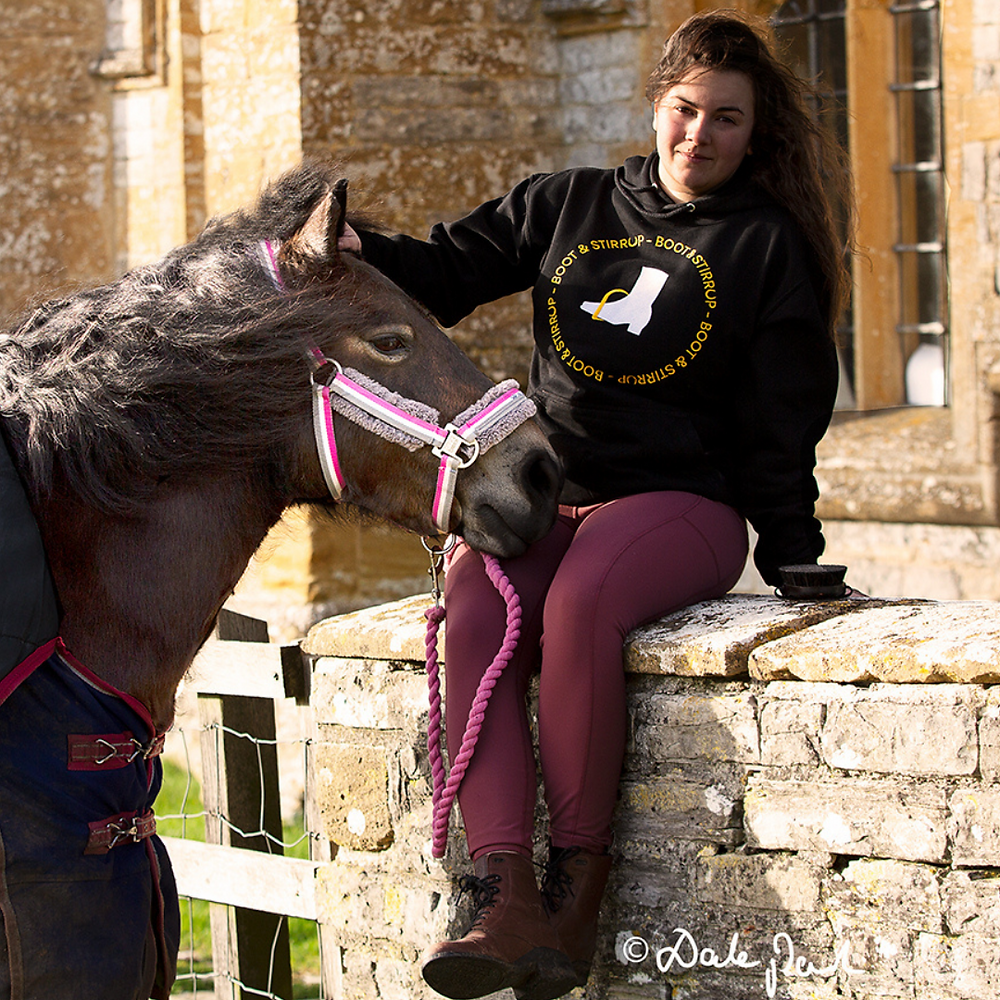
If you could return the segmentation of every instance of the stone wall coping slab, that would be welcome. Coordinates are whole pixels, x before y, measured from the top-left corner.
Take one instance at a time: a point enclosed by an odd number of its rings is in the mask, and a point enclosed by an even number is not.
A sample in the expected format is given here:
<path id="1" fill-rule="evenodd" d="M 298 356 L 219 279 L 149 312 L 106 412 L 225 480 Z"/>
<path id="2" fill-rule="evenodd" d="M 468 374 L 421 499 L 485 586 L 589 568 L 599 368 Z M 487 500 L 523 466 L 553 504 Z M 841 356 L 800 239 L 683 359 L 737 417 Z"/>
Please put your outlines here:
<path id="1" fill-rule="evenodd" d="M 951 601 L 867 608 L 851 616 L 826 620 L 754 649 L 749 656 L 749 671 L 752 678 L 768 680 L 791 678 L 808 681 L 916 683 L 946 682 L 983 684 L 1000 682 L 1000 603 L 988 601 Z"/>
<path id="2" fill-rule="evenodd" d="M 301 643 L 302 652 L 316 656 L 393 660 L 410 660 L 422 663 L 425 658 L 425 639 L 427 623 L 424 613 L 434 603 L 429 594 L 416 595 L 386 604 L 342 614 L 322 621 L 313 626 Z M 443 663 L 445 628 L 441 628 L 439 636 L 439 657 Z"/>
<path id="3" fill-rule="evenodd" d="M 1000 601 L 861 600 L 793 601 L 771 596 L 734 594 L 688 607 L 633 631 L 626 639 L 624 653 L 626 671 L 639 674 L 729 678 L 748 675 L 755 680 L 851 683 L 940 683 L 979 684 L 1000 682 Z M 405 599 L 336 616 L 316 624 L 301 643 L 303 651 L 315 657 L 329 656 L 423 664 L 426 654 L 426 611 L 433 603 L 429 595 L 415 595 Z M 445 623 L 438 636 L 438 659 L 445 661 Z"/>

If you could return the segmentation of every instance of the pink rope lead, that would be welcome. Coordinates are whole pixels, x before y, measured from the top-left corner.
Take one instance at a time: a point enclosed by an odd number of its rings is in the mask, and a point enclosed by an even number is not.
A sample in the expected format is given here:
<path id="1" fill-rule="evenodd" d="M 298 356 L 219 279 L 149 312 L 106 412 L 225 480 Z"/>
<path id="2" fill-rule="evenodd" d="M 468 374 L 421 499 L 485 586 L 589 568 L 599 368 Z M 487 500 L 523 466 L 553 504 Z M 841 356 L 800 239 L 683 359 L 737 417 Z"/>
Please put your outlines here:
<path id="1" fill-rule="evenodd" d="M 449 817 L 460 784 L 474 752 L 492 690 L 514 652 L 519 638 L 522 613 L 519 597 L 494 556 L 482 554 L 488 576 L 504 600 L 507 608 L 505 636 L 501 648 L 481 679 L 471 707 L 460 749 L 453 762 L 446 782 L 441 744 L 442 718 L 437 643 L 438 630 L 445 616 L 445 609 L 439 602 L 425 612 L 428 623 L 426 635 L 426 663 L 430 704 L 427 739 L 432 776 L 432 854 L 436 859 L 444 856 L 447 840 Z"/>

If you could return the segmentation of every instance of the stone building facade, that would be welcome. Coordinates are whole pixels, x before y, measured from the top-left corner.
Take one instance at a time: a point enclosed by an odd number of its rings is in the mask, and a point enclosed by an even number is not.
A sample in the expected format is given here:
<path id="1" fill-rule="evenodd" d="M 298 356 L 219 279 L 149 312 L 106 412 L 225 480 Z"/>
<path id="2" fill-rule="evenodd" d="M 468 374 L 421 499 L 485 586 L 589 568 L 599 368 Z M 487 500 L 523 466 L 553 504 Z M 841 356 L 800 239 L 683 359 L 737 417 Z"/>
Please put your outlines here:
<path id="1" fill-rule="evenodd" d="M 717 5 L 706 0 L 119 0 L 28 0 L 0 9 L 0 53 L 8 70 L 0 84 L 0 312 L 8 317 L 42 296 L 113 277 L 193 236 L 209 217 L 252 200 L 263 181 L 310 154 L 341 161 L 356 202 L 392 227 L 420 235 L 436 220 L 457 216 L 531 172 L 581 163 L 611 165 L 653 141 L 641 89 L 663 39 L 690 12 Z M 915 5 L 879 0 L 733 0 L 782 21 L 781 34 L 804 73 L 821 72 L 846 109 L 841 128 L 856 170 L 865 255 L 856 261 L 853 330 L 845 333 L 845 407 L 821 446 L 820 476 L 829 561 L 849 563 L 853 585 L 882 596 L 1000 597 L 997 412 L 1000 372 L 1000 10 L 994 0 L 927 0 Z M 386 600 L 425 588 L 422 548 L 394 531 L 345 525 L 333 532 L 297 515 L 280 528 L 240 589 L 244 609 L 295 632 L 326 613 Z M 517 297 L 483 308 L 454 330 L 455 338 L 490 375 L 524 377 L 529 349 L 527 298 Z M 923 341 L 943 350 L 947 368 L 946 406 L 907 405 L 906 361 Z M 910 315 L 921 303 L 936 282 L 936 316 Z M 932 188 L 931 211 L 919 208 Z"/>

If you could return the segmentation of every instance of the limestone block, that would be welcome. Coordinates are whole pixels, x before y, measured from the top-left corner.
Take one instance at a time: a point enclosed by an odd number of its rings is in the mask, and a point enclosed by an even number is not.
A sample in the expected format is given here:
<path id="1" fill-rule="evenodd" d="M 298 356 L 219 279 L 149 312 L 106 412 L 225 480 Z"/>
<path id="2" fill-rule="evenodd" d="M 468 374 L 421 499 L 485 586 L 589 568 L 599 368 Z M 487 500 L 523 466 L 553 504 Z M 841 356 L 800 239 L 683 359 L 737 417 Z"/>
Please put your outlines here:
<path id="1" fill-rule="evenodd" d="M 368 659 L 425 661 L 425 640 L 427 623 L 423 612 L 432 604 L 428 595 L 416 595 L 399 601 L 337 616 L 321 622 L 313 627 L 302 642 L 303 652 L 318 656 L 327 655 Z M 438 635 L 438 655 L 440 663 L 444 663 L 444 627 Z"/>
<path id="2" fill-rule="evenodd" d="M 503 27 L 455 25 L 446 32 L 431 24 L 409 21 L 406 31 L 387 32 L 383 29 L 351 26 L 335 47 L 338 70 L 346 73 L 415 75 L 423 71 L 431 74 L 491 78 L 518 77 L 535 73 L 539 65 L 557 66 L 557 56 L 549 39 L 539 31 L 531 35 L 522 27 L 509 24 Z M 397 22 L 398 13 L 389 16 Z"/>
<path id="3" fill-rule="evenodd" d="M 356 950 L 346 950 L 341 959 L 342 969 L 342 995 L 349 997 L 362 997 L 377 996 L 377 986 L 374 979 L 375 969 L 375 963 L 372 957 L 364 951 Z"/>
<path id="4" fill-rule="evenodd" d="M 375 941 L 384 942 L 382 950 L 415 958 L 419 952 L 447 933 L 447 906 L 436 905 L 443 887 L 439 880 L 414 878 L 408 871 L 388 878 L 375 866 L 369 865 L 363 856 L 350 855 L 347 861 L 336 859 L 321 869 L 317 891 L 317 904 L 322 923 L 333 929 L 338 943 L 350 947 Z"/>
<path id="5" fill-rule="evenodd" d="M 613 101 L 632 103 L 636 89 L 635 69 L 633 65 L 624 65 L 593 68 L 561 79 L 560 97 L 564 104 L 580 104 L 598 106 L 606 106 Z"/>
<path id="6" fill-rule="evenodd" d="M 978 746 L 976 712 L 979 690 L 959 685 L 936 685 L 930 688 L 877 685 L 869 689 L 839 688 L 838 697 L 828 700 L 821 732 L 821 755 L 827 766 L 848 770 L 862 770 L 890 774 L 966 775 L 975 772 L 978 762 Z"/>
<path id="7" fill-rule="evenodd" d="M 638 37 L 633 33 L 624 31 L 585 36 L 567 37 L 560 42 L 559 47 L 562 74 L 568 78 L 597 70 L 634 66 L 639 55 L 637 48 Z"/>
<path id="8" fill-rule="evenodd" d="M 739 825 L 740 807 L 738 791 L 721 782 L 707 784 L 679 776 L 639 780 L 627 780 L 620 783 L 619 816 L 616 827 L 622 838 L 647 843 L 662 843 L 665 839 L 702 840 L 731 844 L 742 838 Z"/>
<path id="9" fill-rule="evenodd" d="M 948 824 L 949 839 L 952 843 L 952 862 L 959 865 L 979 865 L 1000 868 L 1000 786 L 981 787 L 956 790 L 949 799 L 950 818 Z"/>
<path id="10" fill-rule="evenodd" d="M 972 32 L 973 52 L 975 59 L 987 62 L 1000 62 L 1000 24 L 995 23 L 989 24 L 984 24 L 974 27 Z"/>
<path id="11" fill-rule="evenodd" d="M 836 941 L 835 946 L 844 978 L 849 985 L 849 996 L 874 1000 L 878 998 L 913 998 L 914 994 L 913 934 L 905 928 L 887 924 L 866 914 L 860 918 L 833 913 L 831 919 Z"/>
<path id="12" fill-rule="evenodd" d="M 981 142 L 967 142 L 962 144 L 962 180 L 961 189 L 963 198 L 972 201 L 981 201 L 985 199 L 987 179 L 987 157 L 985 144 Z"/>
<path id="13" fill-rule="evenodd" d="M 905 860 L 943 862 L 948 846 L 945 830 L 947 815 L 944 791 L 936 787 L 907 781 L 882 781 L 846 780 L 781 781 L 752 774 L 744 800 L 744 822 L 749 846 L 773 850 L 819 850 L 841 855 L 886 857 Z"/>
<path id="14" fill-rule="evenodd" d="M 760 760 L 764 765 L 814 765 L 820 762 L 820 736 L 826 708 L 824 693 L 833 685 L 773 682 L 766 689 L 759 708 L 760 724 Z"/>
<path id="15" fill-rule="evenodd" d="M 758 646 L 830 618 L 855 612 L 859 606 L 857 601 L 795 602 L 773 597 L 749 595 L 730 595 L 720 599 L 697 604 L 635 630 L 625 640 L 625 669 L 640 673 L 730 677 L 746 673 L 749 654 Z"/>
<path id="16" fill-rule="evenodd" d="M 315 785 L 323 833 L 332 842 L 345 847 L 364 850 L 386 849 L 394 840 L 388 800 L 388 770 L 385 748 L 377 745 L 362 745 L 347 743 L 324 743 L 315 748 Z"/>
<path id="17" fill-rule="evenodd" d="M 957 1000 L 966 1000 L 1000 996 L 1000 938 L 966 934 L 954 938 L 921 933 L 915 944 L 915 973 L 917 996 L 929 995 Z"/>
<path id="18" fill-rule="evenodd" d="M 640 115 L 635 109 L 633 104 L 631 102 L 593 107 L 588 105 L 571 105 L 565 108 L 562 117 L 564 134 L 568 142 L 591 140 L 604 144 L 608 143 L 625 142 L 636 134 L 640 122 L 645 122 L 645 114 Z"/>
<path id="19" fill-rule="evenodd" d="M 916 931 L 938 933 L 943 930 L 943 907 L 939 869 L 927 865 L 888 859 L 861 859 L 848 864 L 842 875 L 831 878 L 824 884 L 823 903 L 827 912 L 843 918 L 859 918 L 863 923 L 889 925 Z"/>
<path id="20" fill-rule="evenodd" d="M 697 871 L 697 898 L 701 901 L 725 906 L 767 910 L 819 912 L 820 882 L 825 873 L 824 869 L 795 857 L 763 854 L 749 855 L 732 853 L 699 857 Z"/>
<path id="21" fill-rule="evenodd" d="M 637 701 L 634 716 L 636 749 L 661 762 L 677 760 L 759 762 L 759 737 L 755 698 L 748 692 L 731 695 L 721 694 L 716 695 L 693 693 L 687 694 L 645 696 Z"/>
<path id="22" fill-rule="evenodd" d="M 921 686 L 877 685 L 865 688 L 825 683 L 771 682 L 760 701 L 762 763 L 781 766 L 822 762 L 832 768 L 882 773 L 960 775 L 975 773 L 978 757 L 977 712 L 986 698 L 981 688 L 948 684 Z"/>
<path id="23" fill-rule="evenodd" d="M 920 683 L 950 681 L 961 683 L 989 683 L 1000 680 L 1000 603 L 988 601 L 953 601 L 863 608 L 852 615 L 825 621 L 754 649 L 749 656 L 750 676 L 761 679 L 785 679 L 793 677 L 812 681 Z"/>
<path id="24" fill-rule="evenodd" d="M 544 78 L 509 80 L 492 80 L 480 78 L 449 79 L 437 76 L 392 77 L 376 76 L 359 76 L 352 79 L 352 95 L 357 106 L 370 108 L 389 107 L 405 109 L 447 108 L 542 107 L 556 103 L 557 91 L 555 80 Z M 357 137 L 359 133 L 352 128 L 352 136 Z M 357 128 L 368 127 L 359 122 Z"/>
<path id="25" fill-rule="evenodd" d="M 400 145 L 408 145 L 420 142 L 452 144 L 461 141 L 493 142 L 514 132 L 514 116 L 505 108 L 452 107 L 423 109 L 418 112 L 408 109 L 371 109 L 353 131 L 359 141 L 375 143 L 379 141 Z"/>
<path id="26" fill-rule="evenodd" d="M 317 911 L 324 925 L 332 928 L 339 943 L 348 946 L 365 936 L 365 931 L 382 922 L 382 890 L 375 879 L 369 878 L 369 873 L 360 867 L 342 864 L 335 860 L 319 870 L 317 877 Z"/>
<path id="27" fill-rule="evenodd" d="M 662 838 L 658 843 L 635 838 L 631 825 L 623 826 L 620 818 L 615 824 L 614 863 L 606 895 L 607 901 L 605 908 L 619 926 L 642 926 L 655 914 L 658 920 L 663 913 L 679 918 L 690 910 L 693 896 L 693 875 L 698 857 L 707 847 L 699 842 Z M 710 852 L 716 845 L 706 845 Z"/>
<path id="28" fill-rule="evenodd" d="M 394 729 L 415 729 L 418 725 L 425 726 L 428 709 L 427 681 L 422 674 L 410 669 L 397 669 L 398 664 L 389 661 L 333 657 L 324 657 L 316 662 L 312 678 L 311 702 L 317 721 L 323 724 L 375 730 Z"/>
<path id="29" fill-rule="evenodd" d="M 994 781 L 1000 779 L 1000 689 L 990 688 L 984 692 L 984 703 L 978 723 L 979 758 L 980 773 L 985 780 Z"/>
<path id="30" fill-rule="evenodd" d="M 375 980 L 378 991 L 369 994 L 383 1000 L 421 1000 L 425 998 L 440 996 L 424 983 L 419 971 L 419 964 L 413 960 L 403 960 L 391 958 L 381 958 L 375 963 Z"/>
<path id="31" fill-rule="evenodd" d="M 946 874 L 941 883 L 941 896 L 944 909 L 944 929 L 951 935 L 970 933 L 1000 939 L 1000 880 L 995 871 L 966 870 L 953 870 Z"/>

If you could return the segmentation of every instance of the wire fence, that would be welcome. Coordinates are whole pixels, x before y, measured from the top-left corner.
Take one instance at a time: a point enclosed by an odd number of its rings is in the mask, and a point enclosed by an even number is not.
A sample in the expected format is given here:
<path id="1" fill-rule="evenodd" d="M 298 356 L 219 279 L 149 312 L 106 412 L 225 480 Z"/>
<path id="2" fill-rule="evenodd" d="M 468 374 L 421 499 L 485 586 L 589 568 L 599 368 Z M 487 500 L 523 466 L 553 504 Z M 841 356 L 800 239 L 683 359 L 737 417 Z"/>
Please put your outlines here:
<path id="1" fill-rule="evenodd" d="M 232 847 L 237 863 L 248 859 L 244 848 L 275 857 L 320 860 L 324 838 L 308 826 L 305 790 L 310 745 L 311 709 L 253 698 L 279 712 L 274 734 L 258 735 L 245 728 L 206 718 L 201 698 L 180 694 L 177 720 L 169 735 L 164 756 L 164 784 L 157 802 L 158 831 L 167 838 Z M 233 907 L 213 901 L 217 890 L 208 888 L 202 896 L 181 896 L 181 938 L 176 982 L 171 996 L 264 997 L 273 1000 L 327 1000 L 321 975 L 323 955 L 319 925 L 311 920 L 285 914 L 274 914 L 263 938 L 258 926 L 250 949 Z M 176 845 L 170 850 L 182 892 L 194 877 L 176 857 Z M 250 956 L 254 971 L 249 977 L 231 957 L 242 949 L 256 953 Z M 238 801 L 227 801 L 226 784 L 238 787 Z M 234 774 L 234 758 L 239 760 L 239 775 Z"/>

